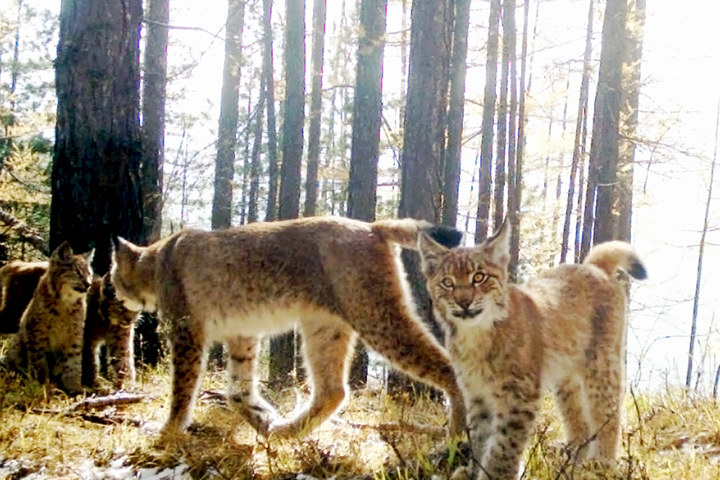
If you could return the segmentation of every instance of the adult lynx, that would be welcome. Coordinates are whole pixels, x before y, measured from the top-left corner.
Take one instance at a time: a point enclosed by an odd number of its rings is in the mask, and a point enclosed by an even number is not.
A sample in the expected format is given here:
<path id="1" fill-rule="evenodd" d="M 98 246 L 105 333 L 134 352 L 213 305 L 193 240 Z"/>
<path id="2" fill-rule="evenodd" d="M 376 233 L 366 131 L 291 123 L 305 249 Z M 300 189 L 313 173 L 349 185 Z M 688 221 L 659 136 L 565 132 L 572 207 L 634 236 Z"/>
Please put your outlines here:
<path id="1" fill-rule="evenodd" d="M 163 321 L 170 325 L 173 356 L 172 405 L 163 433 L 181 432 L 189 420 L 205 357 L 205 348 L 214 340 L 226 342 L 229 352 L 229 395 L 247 421 L 260 432 L 301 436 L 315 428 L 339 408 L 346 395 L 346 378 L 356 336 L 400 369 L 445 391 L 451 400 L 450 432 L 459 433 L 464 427 L 464 404 L 448 355 L 422 325 L 415 312 L 396 249 L 389 242 L 416 249 L 420 231 L 429 231 L 454 246 L 461 240 L 458 232 L 410 219 L 369 223 L 336 217 L 315 217 L 296 220 L 252 224 L 237 228 L 207 232 L 192 230 L 181 231 L 144 248 L 119 239 L 113 258 L 112 277 L 119 298 L 131 309 L 158 310 Z M 259 395 L 255 373 L 259 335 L 281 333 L 298 324 L 302 333 L 306 367 L 313 389 L 309 405 L 292 420 L 280 422 L 273 408 Z"/>
<path id="2" fill-rule="evenodd" d="M 447 332 L 446 343 L 465 396 L 469 433 L 475 459 L 480 464 L 478 479 L 511 480 L 517 478 L 520 457 L 531 432 L 543 388 L 552 388 L 564 419 L 569 442 L 573 447 L 583 447 L 579 453 L 609 463 L 615 459 L 618 447 L 625 376 L 624 360 L 627 298 L 622 284 L 617 279 L 617 270 L 621 269 L 637 279 L 646 278 L 645 269 L 628 243 L 610 242 L 595 246 L 582 264 L 561 266 L 548 270 L 524 285 L 512 285 L 508 280 L 510 226 L 503 226 L 496 236 L 473 248 L 448 249 L 422 234 L 419 242 L 423 268 L 437 318 L 443 322 Z"/>

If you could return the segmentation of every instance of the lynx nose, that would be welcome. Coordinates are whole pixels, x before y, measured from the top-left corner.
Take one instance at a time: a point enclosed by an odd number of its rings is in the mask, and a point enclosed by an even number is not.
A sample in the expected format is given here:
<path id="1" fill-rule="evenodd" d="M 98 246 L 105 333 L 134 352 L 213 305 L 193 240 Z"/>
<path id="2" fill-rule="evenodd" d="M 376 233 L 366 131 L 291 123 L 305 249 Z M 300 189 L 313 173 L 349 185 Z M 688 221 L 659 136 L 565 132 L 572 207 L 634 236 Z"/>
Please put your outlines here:
<path id="1" fill-rule="evenodd" d="M 472 302 L 472 298 L 460 298 L 456 299 L 456 302 L 463 310 L 468 311 L 470 306 Z"/>

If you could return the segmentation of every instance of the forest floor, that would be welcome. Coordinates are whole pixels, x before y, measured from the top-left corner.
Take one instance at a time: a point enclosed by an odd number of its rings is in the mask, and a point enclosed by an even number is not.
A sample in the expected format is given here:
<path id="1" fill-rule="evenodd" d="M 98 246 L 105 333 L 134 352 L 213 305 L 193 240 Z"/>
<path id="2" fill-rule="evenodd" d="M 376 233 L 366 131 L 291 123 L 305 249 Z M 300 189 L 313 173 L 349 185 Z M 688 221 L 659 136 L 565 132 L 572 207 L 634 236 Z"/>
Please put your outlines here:
<path id="1" fill-rule="evenodd" d="M 161 444 L 156 433 L 166 415 L 169 386 L 168 372 L 162 368 L 140 373 L 136 388 L 102 406 L 90 405 L 92 396 L 69 397 L 50 387 L 21 381 L 18 376 L 0 371 L 0 479 L 162 480 L 167 479 L 292 479 L 311 480 L 316 478 L 411 479 L 447 479 L 459 463 L 467 462 L 467 444 L 448 445 L 443 432 L 446 413 L 442 405 L 422 395 L 420 399 L 392 398 L 381 391 L 367 390 L 353 394 L 342 411 L 302 441 L 261 437 L 229 410 L 217 393 L 223 391 L 224 373 L 220 371 L 207 373 L 194 412 L 194 425 L 186 435 Z M 651 396 L 627 395 L 621 457 L 614 472 L 593 470 L 590 465 L 576 465 L 562 442 L 562 428 L 550 401 L 546 401 L 534 435 L 526 450 L 522 478 L 553 479 L 720 479 L 720 407 L 711 399 L 692 399 L 678 391 Z M 307 399 L 307 392 L 298 387 L 268 398 L 287 416 Z"/>

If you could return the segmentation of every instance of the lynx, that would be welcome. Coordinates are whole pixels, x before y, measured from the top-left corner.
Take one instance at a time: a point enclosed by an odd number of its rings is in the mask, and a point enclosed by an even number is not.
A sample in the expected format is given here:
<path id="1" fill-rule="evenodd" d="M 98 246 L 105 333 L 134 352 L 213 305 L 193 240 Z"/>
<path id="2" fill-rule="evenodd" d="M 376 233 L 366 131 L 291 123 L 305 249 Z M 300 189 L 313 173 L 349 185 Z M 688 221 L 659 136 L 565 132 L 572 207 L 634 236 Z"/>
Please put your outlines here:
<path id="1" fill-rule="evenodd" d="M 99 348 L 103 344 L 107 345 L 108 363 L 108 376 L 117 389 L 135 379 L 133 348 L 134 325 L 139 312 L 127 310 L 116 297 L 109 275 L 101 276 L 94 275 L 87 299 L 87 311 L 84 330 L 82 372 L 83 385 L 90 387 L 97 386 L 99 361 L 97 357 Z M 14 333 L 18 331 L 22 314 L 30 302 L 36 287 L 41 277 L 48 269 L 49 262 L 30 262 L 14 261 L 0 269 L 0 292 L 2 299 L 0 314 L 0 333 Z"/>
<path id="2" fill-rule="evenodd" d="M 108 378 L 117 389 L 135 381 L 135 373 L 133 347 L 134 328 L 139 312 L 127 309 L 116 297 L 114 288 L 110 280 L 110 275 L 106 274 L 102 277 L 94 276 L 87 300 L 87 314 L 84 332 L 82 371 L 83 384 L 89 387 L 98 386 L 99 347 L 104 344 L 107 348 L 107 368 Z"/>
<path id="3" fill-rule="evenodd" d="M 36 287 L 41 277 L 47 270 L 49 262 L 33 262 L 13 261 L 0 268 L 0 334 L 12 334 L 18 331 L 22 314 L 32 298 Z"/>
<path id="4" fill-rule="evenodd" d="M 446 345 L 457 372 L 466 403 L 468 430 L 479 479 L 512 480 L 517 478 L 520 458 L 533 426 L 543 388 L 552 389 L 563 416 L 569 443 L 578 450 L 579 458 L 591 457 L 606 465 L 612 465 L 618 448 L 625 377 L 624 359 L 627 299 L 624 286 L 618 279 L 618 268 L 638 279 L 646 278 L 646 270 L 629 244 L 617 241 L 595 245 L 582 264 L 561 266 L 548 270 L 524 285 L 512 285 L 508 279 L 510 226 L 503 226 L 494 237 L 473 248 L 446 248 L 422 234 L 419 241 L 423 269 L 436 314 L 446 329 Z"/>
<path id="5" fill-rule="evenodd" d="M 459 232 L 410 219 L 369 223 L 336 217 L 317 217 L 256 224 L 210 232 L 184 230 L 143 248 L 118 238 L 111 274 L 118 296 L 129 309 L 157 310 L 171 330 L 173 366 L 171 408 L 161 434 L 181 433 L 188 423 L 204 363 L 206 347 L 213 341 L 225 341 L 229 352 L 228 395 L 243 416 L 257 431 L 282 436 L 303 436 L 320 425 L 340 407 L 346 396 L 348 371 L 356 336 L 404 372 L 445 391 L 451 402 L 450 431 L 456 435 L 464 429 L 464 404 L 448 355 L 426 329 L 415 312 L 395 244 L 417 249 L 419 233 L 425 230 L 453 246 L 460 241 Z M 302 334 L 306 369 L 313 390 L 309 405 L 292 419 L 285 422 L 259 394 L 256 372 L 258 336 L 284 332 L 297 325 Z"/>
<path id="6" fill-rule="evenodd" d="M 75 255 L 68 243 L 64 242 L 52 253 L 47 271 L 41 277 L 28 306 L 24 311 L 17 334 L 11 339 L 6 358 L 6 362 L 43 382 L 50 380 L 57 382 L 60 387 L 71 393 L 76 393 L 82 391 L 81 378 L 83 332 L 85 323 L 86 307 L 86 294 L 92 281 L 92 271 L 90 264 L 94 251 L 83 254 Z"/>

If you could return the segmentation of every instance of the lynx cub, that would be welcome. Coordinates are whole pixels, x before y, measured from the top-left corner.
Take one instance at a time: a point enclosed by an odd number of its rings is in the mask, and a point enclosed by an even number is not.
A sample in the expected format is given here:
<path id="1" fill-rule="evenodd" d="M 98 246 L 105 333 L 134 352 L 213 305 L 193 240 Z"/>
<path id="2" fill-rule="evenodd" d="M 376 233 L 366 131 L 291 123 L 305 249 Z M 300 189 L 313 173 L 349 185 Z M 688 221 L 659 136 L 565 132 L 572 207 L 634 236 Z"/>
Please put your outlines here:
<path id="1" fill-rule="evenodd" d="M 64 242 L 52 253 L 47 272 L 42 275 L 29 304 L 23 313 L 18 332 L 11 340 L 5 361 L 43 382 L 49 380 L 56 381 L 59 386 L 72 393 L 82 391 L 81 379 L 82 349 L 86 310 L 86 296 L 92 277 L 91 262 L 93 251 L 83 254 L 75 255 L 68 243 Z"/>
<path id="2" fill-rule="evenodd" d="M 478 479 L 513 480 L 517 478 L 520 458 L 532 428 L 543 388 L 552 388 L 564 420 L 570 445 L 583 449 L 579 453 L 609 464 L 614 461 L 618 447 L 625 376 L 624 360 L 627 298 L 617 275 L 618 268 L 639 279 L 646 278 L 645 269 L 629 244 L 617 241 L 600 244 L 592 249 L 582 265 L 562 265 L 549 270 L 524 285 L 512 285 L 508 280 L 509 245 L 510 227 L 504 225 L 494 237 L 473 248 L 447 249 L 422 234 L 419 242 L 424 272 L 437 317 L 443 321 L 447 334 L 447 346 L 456 369 L 465 398 L 470 439 L 475 460 L 480 464 Z"/>
<path id="3" fill-rule="evenodd" d="M 225 341 L 229 351 L 229 395 L 245 419 L 260 432 L 301 436 L 317 427 L 338 409 L 346 396 L 348 368 L 357 336 L 401 370 L 444 390 L 452 402 L 450 430 L 458 434 L 465 427 L 462 395 L 447 354 L 422 325 L 415 312 L 394 243 L 416 249 L 421 230 L 445 236 L 446 243 L 456 246 L 460 239 L 456 230 L 441 230 L 425 222 L 410 219 L 369 223 L 342 218 L 317 217 L 286 221 L 252 224 L 236 228 L 208 232 L 184 230 L 143 248 L 118 239 L 111 272 L 118 296 L 130 309 L 157 310 L 171 329 L 173 368 L 171 411 L 162 433 L 170 434 L 182 431 L 189 420 L 206 355 L 205 350 L 212 340 Z M 259 393 L 256 375 L 258 335 L 283 333 L 298 324 L 303 336 L 305 363 L 312 386 L 311 403 L 293 419 L 283 423 Z"/>
<path id="4" fill-rule="evenodd" d="M 105 344 L 107 348 L 108 378 L 117 389 L 135 381 L 134 355 L 133 348 L 134 328 L 139 312 L 127 309 L 116 297 L 109 273 L 102 277 L 94 276 L 87 300 L 87 314 L 84 332 L 82 376 L 84 385 L 91 387 L 96 386 L 98 382 L 98 351 L 101 345 Z"/>

